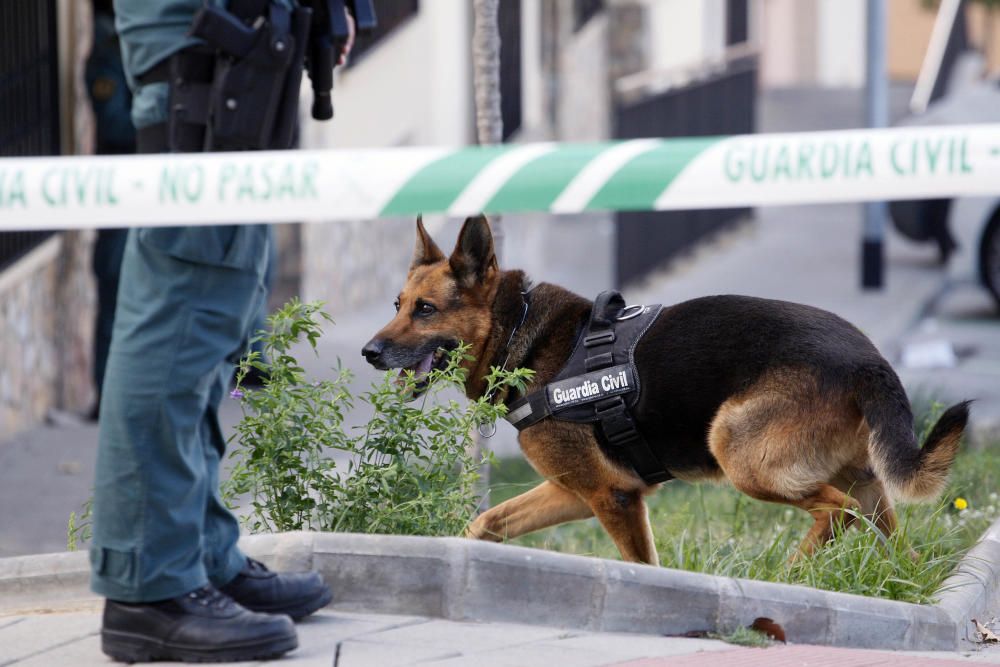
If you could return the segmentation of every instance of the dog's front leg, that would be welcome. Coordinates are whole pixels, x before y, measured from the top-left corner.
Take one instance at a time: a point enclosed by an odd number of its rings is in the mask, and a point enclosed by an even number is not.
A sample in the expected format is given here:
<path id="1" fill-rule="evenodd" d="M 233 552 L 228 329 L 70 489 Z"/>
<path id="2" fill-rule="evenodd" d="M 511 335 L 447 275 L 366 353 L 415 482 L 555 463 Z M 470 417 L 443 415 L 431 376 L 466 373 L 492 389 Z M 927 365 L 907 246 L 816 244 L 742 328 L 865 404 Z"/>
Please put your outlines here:
<path id="1" fill-rule="evenodd" d="M 595 493 L 588 501 L 595 515 L 615 543 L 623 559 L 629 561 L 658 565 L 659 561 L 649 521 L 647 508 L 641 492 L 637 490 L 627 491 L 606 488 Z"/>
<path id="2" fill-rule="evenodd" d="M 531 490 L 507 501 L 485 512 L 474 520 L 466 529 L 465 536 L 471 538 L 498 542 L 551 526 L 570 521 L 588 518 L 593 515 L 591 509 L 579 496 L 547 480 Z"/>

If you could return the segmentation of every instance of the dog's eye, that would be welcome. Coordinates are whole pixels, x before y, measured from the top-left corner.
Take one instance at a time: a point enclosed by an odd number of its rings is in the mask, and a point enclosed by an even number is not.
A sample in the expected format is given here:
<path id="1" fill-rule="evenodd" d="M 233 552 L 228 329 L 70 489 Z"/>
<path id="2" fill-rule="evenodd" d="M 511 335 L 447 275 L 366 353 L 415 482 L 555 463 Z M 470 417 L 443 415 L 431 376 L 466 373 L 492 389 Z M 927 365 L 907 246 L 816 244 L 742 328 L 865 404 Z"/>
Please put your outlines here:
<path id="1" fill-rule="evenodd" d="M 394 300 L 394 304 L 393 304 L 396 311 L 397 312 L 399 312 L 400 308 L 400 301 L 398 298 Z"/>
<path id="2" fill-rule="evenodd" d="M 436 312 L 436 308 L 432 304 L 424 302 L 419 302 L 416 309 L 415 314 L 419 316 L 428 316 Z"/>

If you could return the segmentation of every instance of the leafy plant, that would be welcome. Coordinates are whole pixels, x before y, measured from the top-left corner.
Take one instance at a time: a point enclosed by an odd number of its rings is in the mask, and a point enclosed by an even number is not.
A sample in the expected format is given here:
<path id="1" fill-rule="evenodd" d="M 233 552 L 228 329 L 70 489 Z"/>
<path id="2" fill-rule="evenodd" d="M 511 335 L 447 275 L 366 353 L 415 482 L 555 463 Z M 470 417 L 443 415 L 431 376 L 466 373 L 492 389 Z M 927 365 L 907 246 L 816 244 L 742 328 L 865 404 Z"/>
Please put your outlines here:
<path id="1" fill-rule="evenodd" d="M 83 544 L 89 541 L 92 536 L 92 505 L 93 501 L 91 497 L 82 504 L 80 515 L 75 512 L 71 512 L 68 520 L 67 533 L 67 551 L 76 551 Z"/>
<path id="2" fill-rule="evenodd" d="M 467 345 L 448 353 L 446 366 L 418 379 L 409 371 L 398 377 L 387 375 L 359 398 L 375 410 L 371 420 L 355 434 L 344 430 L 344 416 L 357 402 L 349 388 L 350 372 L 338 366 L 332 379 L 310 381 L 292 351 L 303 340 L 316 352 L 322 321 L 333 322 L 317 303 L 306 304 L 293 300 L 268 318 L 269 331 L 261 333 L 264 360 L 254 351 L 241 361 L 233 396 L 242 402 L 243 418 L 237 427 L 232 455 L 235 464 L 229 479 L 223 486 L 224 496 L 231 505 L 241 496 L 249 496 L 249 509 L 244 521 L 252 532 L 310 529 L 332 531 L 436 535 L 454 535 L 461 531 L 474 514 L 478 500 L 474 487 L 482 461 L 472 458 L 472 428 L 502 417 L 506 408 L 484 398 L 464 405 L 441 395 L 446 388 L 462 388 L 466 374 L 459 364 L 469 358 Z M 494 369 L 487 379 L 487 397 L 507 386 L 523 388 L 531 371 Z M 251 367 L 259 370 L 264 378 L 262 388 L 253 390 L 241 386 Z M 412 403 L 418 383 L 430 385 L 423 397 Z M 339 452 L 347 464 L 339 467 L 332 454 Z"/>

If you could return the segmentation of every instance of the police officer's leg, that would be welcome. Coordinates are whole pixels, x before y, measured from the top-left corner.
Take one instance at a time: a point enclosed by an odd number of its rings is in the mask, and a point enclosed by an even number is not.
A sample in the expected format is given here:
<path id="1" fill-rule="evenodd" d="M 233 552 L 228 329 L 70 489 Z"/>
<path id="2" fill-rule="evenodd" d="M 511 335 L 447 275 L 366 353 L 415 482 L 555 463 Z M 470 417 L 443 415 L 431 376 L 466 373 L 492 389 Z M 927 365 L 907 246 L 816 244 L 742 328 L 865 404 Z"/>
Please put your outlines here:
<path id="1" fill-rule="evenodd" d="M 205 415 L 216 410 L 214 391 L 227 358 L 239 347 L 262 292 L 258 272 L 211 265 L 176 256 L 187 247 L 221 247 L 245 230 L 205 228 L 174 230 L 167 236 L 159 230 L 140 230 L 132 235 L 125 256 L 114 337 L 107 370 L 95 494 L 94 590 L 116 600 L 143 602 L 173 597 L 209 583 L 201 546 L 207 507 L 217 475 L 206 455 Z"/>
<path id="2" fill-rule="evenodd" d="M 212 584 L 218 588 L 232 581 L 246 565 L 246 558 L 237 548 L 240 530 L 238 521 L 222 500 L 219 491 L 219 470 L 224 451 L 225 441 L 218 419 L 218 407 L 228 389 L 233 373 L 233 364 L 226 363 L 214 384 L 209 408 L 204 414 L 201 425 L 204 457 L 206 469 L 211 477 L 209 484 L 212 491 L 206 499 L 203 540 L 203 556 L 206 572 Z"/>
<path id="3" fill-rule="evenodd" d="M 158 243 L 141 243 L 139 231 L 129 235 L 123 262 L 114 334 L 106 370 L 94 498 L 94 538 L 91 553 L 93 590 L 107 596 L 101 634 L 103 651 L 118 660 L 242 660 L 278 656 L 298 645 L 294 629 L 285 618 L 250 612 L 208 585 L 200 538 L 213 475 L 206 474 L 202 440 L 198 432 L 206 404 L 205 390 L 234 344 L 230 341 L 225 352 L 209 352 L 193 366 L 183 357 L 198 318 L 198 287 L 206 285 L 206 276 L 222 269 L 172 256 Z M 138 128 L 153 124 L 165 114 L 165 86 L 148 86 L 137 91 L 134 109 Z M 189 247 L 218 249 L 231 240 L 222 229 L 194 231 L 175 230 L 174 240 L 186 240 Z M 205 339 L 213 350 L 225 336 L 216 331 Z M 244 279 L 237 284 L 257 288 L 260 281 Z"/>
<path id="4" fill-rule="evenodd" d="M 103 399 L 94 503 L 94 535 L 92 552 L 92 589 L 107 597 L 101 643 L 107 654 L 122 660 L 179 659 L 248 659 L 281 654 L 296 645 L 294 629 L 282 617 L 250 613 L 210 586 L 202 542 L 209 499 L 215 492 L 216 474 L 206 456 L 203 423 L 226 358 L 242 339 L 261 292 L 259 273 L 199 262 L 183 256 L 185 248 L 227 248 L 243 230 L 203 228 L 199 229 L 141 230 L 131 233 L 122 266 L 122 282 Z M 230 543 L 229 569 L 235 569 L 242 557 Z"/>
<path id="5" fill-rule="evenodd" d="M 233 367 L 230 363 L 220 375 L 216 383 L 211 404 L 216 408 L 206 412 L 202 425 L 206 468 L 211 476 L 210 488 L 214 491 L 207 498 L 203 546 L 206 569 L 211 582 L 223 592 L 248 608 L 257 611 L 285 614 L 294 619 L 302 618 L 328 605 L 332 599 L 332 592 L 317 572 L 297 573 L 272 573 L 260 562 L 244 558 L 236 547 L 239 531 L 238 523 L 222 501 L 218 491 L 218 473 L 226 442 L 218 421 L 217 407 L 220 399 L 226 394 Z M 249 345 L 244 342 L 241 352 Z"/>

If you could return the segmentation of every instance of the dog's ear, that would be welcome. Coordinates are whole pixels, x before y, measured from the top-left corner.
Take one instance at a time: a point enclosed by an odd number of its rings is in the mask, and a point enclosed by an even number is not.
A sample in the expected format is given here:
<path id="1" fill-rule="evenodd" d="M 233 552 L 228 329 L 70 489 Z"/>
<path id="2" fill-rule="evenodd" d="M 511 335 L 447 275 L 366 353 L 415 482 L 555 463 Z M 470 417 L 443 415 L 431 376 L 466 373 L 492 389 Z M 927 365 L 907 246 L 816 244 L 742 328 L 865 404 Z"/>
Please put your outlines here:
<path id="1" fill-rule="evenodd" d="M 417 221 L 417 235 L 415 249 L 411 265 L 411 270 L 422 265 L 434 263 L 446 259 L 443 253 L 426 231 L 422 221 L 422 216 L 418 216 Z"/>
<path id="2" fill-rule="evenodd" d="M 487 219 L 483 214 L 476 217 L 467 218 L 459 234 L 456 246 L 449 259 L 449 263 L 458 283 L 462 287 L 469 288 L 478 282 L 482 282 L 491 272 L 499 269 L 494 249 L 493 237 Z"/>

